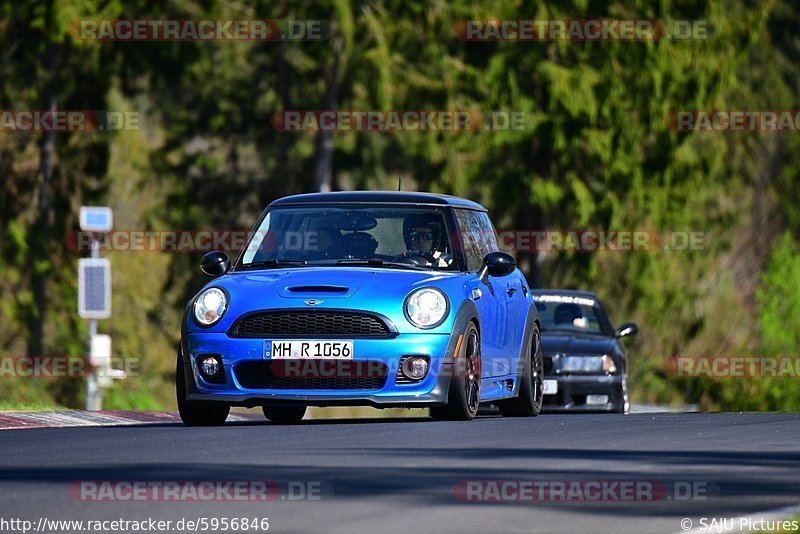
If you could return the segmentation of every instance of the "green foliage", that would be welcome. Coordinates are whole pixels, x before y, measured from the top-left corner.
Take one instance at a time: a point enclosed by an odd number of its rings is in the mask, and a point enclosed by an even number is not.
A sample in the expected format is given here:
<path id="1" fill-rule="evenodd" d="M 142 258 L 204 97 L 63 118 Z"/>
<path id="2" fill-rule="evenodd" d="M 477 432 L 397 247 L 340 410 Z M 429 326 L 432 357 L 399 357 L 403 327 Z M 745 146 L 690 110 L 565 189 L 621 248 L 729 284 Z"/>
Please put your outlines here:
<path id="1" fill-rule="evenodd" d="M 758 315 L 759 326 L 762 338 L 762 346 L 765 354 L 773 356 L 795 355 L 800 344 L 800 248 L 790 233 L 785 233 L 776 243 L 762 277 L 762 285 L 757 294 L 760 307 Z"/>

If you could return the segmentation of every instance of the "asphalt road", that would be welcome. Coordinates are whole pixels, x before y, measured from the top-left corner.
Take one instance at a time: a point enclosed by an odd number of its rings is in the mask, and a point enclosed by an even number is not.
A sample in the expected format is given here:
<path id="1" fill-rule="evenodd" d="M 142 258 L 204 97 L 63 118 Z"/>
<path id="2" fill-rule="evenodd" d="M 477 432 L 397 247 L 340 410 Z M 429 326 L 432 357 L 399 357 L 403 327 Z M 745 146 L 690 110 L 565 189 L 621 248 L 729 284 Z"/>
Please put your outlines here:
<path id="1" fill-rule="evenodd" d="M 0 434 L 0 519 L 97 520 L 189 519 L 226 517 L 269 518 L 269 532 L 288 533 L 433 532 L 438 533 L 571 532 L 680 532 L 682 518 L 733 517 L 800 503 L 800 414 L 641 414 L 637 415 L 544 415 L 534 419 L 481 418 L 470 423 L 409 419 L 310 421 L 298 426 L 278 426 L 267 423 L 237 423 L 218 428 L 188 428 L 173 424 L 132 427 L 7 430 Z M 77 481 L 137 481 L 274 480 L 282 497 L 268 502 L 232 502 L 98 501 L 74 491 Z M 464 482 L 482 480 L 571 482 L 637 481 L 658 489 L 623 501 L 563 501 L 556 490 L 550 500 L 518 502 L 462 502 Z M 493 495 L 490 482 L 471 489 L 474 500 Z M 677 480 L 679 488 L 694 487 L 693 493 L 672 494 Z M 293 501 L 304 490 L 319 499 Z"/>

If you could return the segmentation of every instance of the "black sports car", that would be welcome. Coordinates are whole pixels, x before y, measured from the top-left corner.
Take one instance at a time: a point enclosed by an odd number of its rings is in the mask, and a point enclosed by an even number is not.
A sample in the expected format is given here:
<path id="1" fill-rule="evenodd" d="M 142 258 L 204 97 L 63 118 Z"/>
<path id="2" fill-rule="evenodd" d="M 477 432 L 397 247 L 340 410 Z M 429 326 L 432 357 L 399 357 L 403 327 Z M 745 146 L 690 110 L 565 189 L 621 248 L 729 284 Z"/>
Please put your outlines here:
<path id="1" fill-rule="evenodd" d="M 636 334 L 639 328 L 633 323 L 626 323 L 614 329 L 598 297 L 590 292 L 563 290 L 533 290 L 533 297 L 540 316 L 542 331 L 542 347 L 544 355 L 543 411 L 609 412 L 628 413 L 630 407 L 627 379 L 627 358 L 625 349 L 618 339 Z"/>

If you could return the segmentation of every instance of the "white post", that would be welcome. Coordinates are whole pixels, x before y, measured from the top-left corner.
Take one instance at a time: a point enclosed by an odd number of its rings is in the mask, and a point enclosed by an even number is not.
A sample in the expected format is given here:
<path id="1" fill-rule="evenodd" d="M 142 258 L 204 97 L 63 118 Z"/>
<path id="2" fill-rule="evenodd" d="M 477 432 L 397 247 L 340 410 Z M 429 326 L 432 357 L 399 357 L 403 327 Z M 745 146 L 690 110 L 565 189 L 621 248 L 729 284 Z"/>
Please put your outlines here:
<path id="1" fill-rule="evenodd" d="M 100 242 L 98 238 L 99 233 L 110 232 L 113 227 L 113 211 L 108 207 L 100 207 L 82 206 L 80 210 L 80 229 L 84 232 L 91 232 L 92 237 L 91 248 L 91 259 L 80 259 L 79 264 L 79 294 L 78 313 L 83 318 L 89 319 L 89 339 L 86 360 L 86 411 L 102 410 L 102 387 L 104 383 L 99 380 L 93 364 L 93 341 L 97 336 L 97 319 L 110 317 L 110 275 L 110 262 L 100 259 Z M 105 301 L 101 305 L 96 302 L 87 302 L 87 293 L 91 291 L 98 292 L 96 274 L 89 275 L 89 269 L 100 267 L 104 277 L 100 282 L 105 285 L 99 289 Z M 110 359 L 110 339 L 104 339 L 97 350 L 103 353 L 103 358 L 94 358 L 104 361 Z M 92 283 L 94 287 L 88 288 L 84 285 Z M 124 372 L 120 371 L 120 378 L 124 377 Z M 109 372 L 106 368 L 102 372 Z"/>
<path id="2" fill-rule="evenodd" d="M 94 370 L 87 371 L 86 380 L 87 389 L 86 398 L 86 411 L 95 411 L 102 410 L 102 390 L 98 385 Z M 89 338 L 87 346 L 89 348 L 87 352 L 91 351 L 92 340 L 97 333 L 97 319 L 89 319 Z M 99 249 L 100 245 L 96 234 L 93 233 L 91 249 L 91 258 L 95 259 L 99 259 Z M 85 368 L 88 369 L 90 360 L 88 353 L 86 359 L 86 364 Z"/>

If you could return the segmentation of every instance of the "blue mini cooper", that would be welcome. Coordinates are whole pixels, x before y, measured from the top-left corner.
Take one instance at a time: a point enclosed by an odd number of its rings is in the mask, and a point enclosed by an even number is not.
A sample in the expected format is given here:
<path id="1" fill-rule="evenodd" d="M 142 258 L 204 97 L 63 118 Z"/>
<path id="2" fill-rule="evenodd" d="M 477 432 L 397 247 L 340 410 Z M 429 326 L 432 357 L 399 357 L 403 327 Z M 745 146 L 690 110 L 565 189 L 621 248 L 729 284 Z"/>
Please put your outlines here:
<path id="1" fill-rule="evenodd" d="M 177 360 L 176 389 L 180 416 L 187 425 L 222 425 L 232 406 L 261 407 L 268 420 L 280 423 L 299 423 L 309 406 L 365 405 L 377 407 L 429 407 L 434 418 L 472 420 L 481 402 L 493 402 L 505 416 L 537 416 L 543 402 L 543 359 L 539 318 L 528 284 L 511 256 L 498 251 L 496 235 L 485 208 L 474 202 L 451 196 L 406 192 L 337 192 L 296 195 L 277 200 L 266 208 L 239 257 L 231 264 L 225 252 L 211 252 L 202 259 L 202 270 L 215 278 L 188 302 L 182 323 L 181 344 Z"/>

